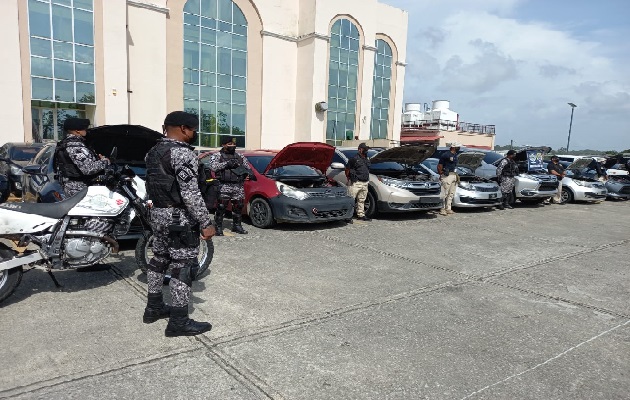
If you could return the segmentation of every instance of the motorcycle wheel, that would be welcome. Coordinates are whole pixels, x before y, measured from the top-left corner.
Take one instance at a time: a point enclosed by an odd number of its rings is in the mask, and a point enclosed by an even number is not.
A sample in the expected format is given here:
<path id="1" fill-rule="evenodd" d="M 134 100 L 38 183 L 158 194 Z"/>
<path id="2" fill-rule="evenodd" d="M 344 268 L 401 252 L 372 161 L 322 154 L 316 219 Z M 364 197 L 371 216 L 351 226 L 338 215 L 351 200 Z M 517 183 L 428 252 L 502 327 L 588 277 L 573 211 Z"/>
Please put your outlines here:
<path id="1" fill-rule="evenodd" d="M 146 273 L 150 259 L 153 257 L 152 245 L 153 239 L 153 235 L 151 234 L 146 238 L 143 236 L 138 240 L 135 251 L 135 256 L 136 262 L 143 273 Z M 213 259 L 214 253 L 214 245 L 212 239 L 206 241 L 200 240 L 198 260 L 199 265 L 199 269 L 196 276 L 197 281 L 208 269 Z"/>
<path id="2" fill-rule="evenodd" d="M 8 270 L 0 271 L 0 302 L 2 302 L 12 294 L 19 284 L 22 278 L 23 272 L 22 267 L 18 267 Z M 17 253 L 4 244 L 0 243 L 0 259 L 4 261 L 13 258 Z"/>

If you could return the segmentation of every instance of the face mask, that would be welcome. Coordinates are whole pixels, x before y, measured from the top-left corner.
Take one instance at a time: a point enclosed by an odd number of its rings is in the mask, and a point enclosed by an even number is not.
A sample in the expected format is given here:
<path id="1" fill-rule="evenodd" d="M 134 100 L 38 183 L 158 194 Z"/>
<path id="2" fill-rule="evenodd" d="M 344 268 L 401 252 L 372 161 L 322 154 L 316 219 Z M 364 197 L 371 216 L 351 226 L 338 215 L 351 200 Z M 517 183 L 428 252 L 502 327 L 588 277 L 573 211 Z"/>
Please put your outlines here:
<path id="1" fill-rule="evenodd" d="M 198 139 L 198 132 L 196 131 L 194 131 L 193 135 L 190 141 L 189 140 L 189 144 L 196 144 Z"/>
<path id="2" fill-rule="evenodd" d="M 236 146 L 226 146 L 226 153 L 229 154 L 234 154 L 236 149 Z"/>

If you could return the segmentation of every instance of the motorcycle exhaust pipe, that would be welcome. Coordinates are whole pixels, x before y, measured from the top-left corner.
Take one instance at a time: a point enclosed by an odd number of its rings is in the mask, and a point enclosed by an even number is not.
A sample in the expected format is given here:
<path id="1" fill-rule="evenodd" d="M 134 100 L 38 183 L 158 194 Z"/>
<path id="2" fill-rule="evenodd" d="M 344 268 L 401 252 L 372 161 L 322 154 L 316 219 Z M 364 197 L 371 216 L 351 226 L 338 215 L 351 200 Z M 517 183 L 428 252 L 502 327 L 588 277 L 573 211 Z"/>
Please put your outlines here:
<path id="1" fill-rule="evenodd" d="M 118 242 L 114 239 L 106 235 L 101 233 L 97 233 L 86 231 L 67 231 L 65 236 L 84 236 L 96 238 L 100 239 L 105 241 L 112 246 L 112 253 L 116 255 L 119 251 L 119 246 Z"/>

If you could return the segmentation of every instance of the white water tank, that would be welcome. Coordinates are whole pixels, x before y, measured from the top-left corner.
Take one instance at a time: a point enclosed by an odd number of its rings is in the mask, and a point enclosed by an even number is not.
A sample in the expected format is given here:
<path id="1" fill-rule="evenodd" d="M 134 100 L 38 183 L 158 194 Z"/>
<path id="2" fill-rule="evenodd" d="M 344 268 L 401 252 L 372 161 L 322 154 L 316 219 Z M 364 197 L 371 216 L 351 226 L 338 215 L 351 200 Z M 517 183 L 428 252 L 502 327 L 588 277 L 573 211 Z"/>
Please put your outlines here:
<path id="1" fill-rule="evenodd" d="M 432 103 L 432 110 L 449 110 L 450 104 L 450 102 L 446 100 L 434 100 Z"/>
<path id="2" fill-rule="evenodd" d="M 423 111 L 422 109 L 422 105 L 418 103 L 406 103 L 405 106 L 405 112 L 409 112 L 414 111 L 419 112 Z"/>

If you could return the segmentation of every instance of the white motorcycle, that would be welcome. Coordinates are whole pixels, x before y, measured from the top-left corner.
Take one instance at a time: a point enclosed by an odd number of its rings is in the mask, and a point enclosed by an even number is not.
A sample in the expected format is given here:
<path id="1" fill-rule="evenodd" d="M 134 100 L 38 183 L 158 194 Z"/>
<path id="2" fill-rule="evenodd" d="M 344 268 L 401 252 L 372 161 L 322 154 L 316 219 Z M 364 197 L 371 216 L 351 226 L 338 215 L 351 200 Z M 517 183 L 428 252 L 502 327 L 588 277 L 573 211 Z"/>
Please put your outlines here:
<path id="1" fill-rule="evenodd" d="M 46 270 L 57 287 L 61 286 L 53 274 L 52 269 L 74 269 L 94 265 L 120 249 L 116 237 L 126 234 L 133 219 L 138 216 L 144 228 L 144 235 L 136 247 L 136 260 L 144 273 L 151 254 L 152 235 L 149 224 L 144 181 L 137 177 L 129 167 L 125 167 L 120 171 L 111 168 L 100 180 L 102 185 L 92 186 L 63 201 L 55 203 L 0 203 L 0 303 L 9 297 L 18 286 L 24 273 L 33 268 L 42 268 Z M 212 259 L 214 250 L 212 241 L 200 240 L 198 277 L 206 271 Z"/>

